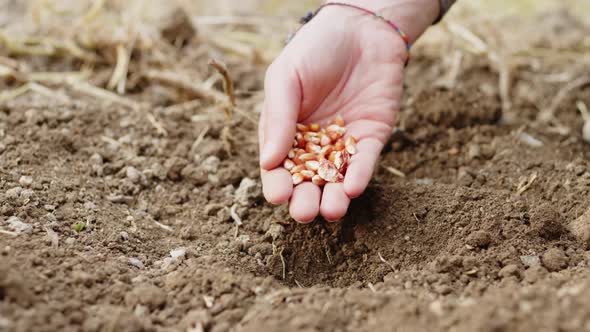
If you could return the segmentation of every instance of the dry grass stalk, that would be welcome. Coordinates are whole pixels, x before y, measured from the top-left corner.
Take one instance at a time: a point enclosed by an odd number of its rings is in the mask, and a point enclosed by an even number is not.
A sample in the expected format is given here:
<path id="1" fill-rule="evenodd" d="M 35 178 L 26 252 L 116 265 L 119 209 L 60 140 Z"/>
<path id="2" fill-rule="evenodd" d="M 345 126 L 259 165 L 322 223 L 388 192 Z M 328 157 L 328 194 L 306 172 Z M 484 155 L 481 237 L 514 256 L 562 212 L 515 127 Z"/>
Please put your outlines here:
<path id="1" fill-rule="evenodd" d="M 511 67 L 508 61 L 505 57 L 501 57 L 498 59 L 499 73 L 499 82 L 498 80 L 499 87 L 499 91 L 502 104 L 502 111 L 505 112 L 509 111 L 512 106 L 512 102 L 510 97 L 511 81 Z"/>
<path id="2" fill-rule="evenodd" d="M 169 226 L 161 223 L 153 219 L 151 220 L 159 227 L 169 232 L 174 232 L 173 228 L 172 228 Z"/>
<path id="3" fill-rule="evenodd" d="M 466 49 L 477 55 L 486 55 L 490 63 L 496 65 L 499 77 L 498 80 L 498 87 L 500 96 L 502 103 L 502 110 L 505 112 L 509 110 L 512 106 L 512 102 L 510 96 L 511 83 L 512 77 L 511 73 L 512 69 L 511 57 L 507 54 L 504 54 L 498 50 L 493 50 L 489 43 L 485 41 L 466 27 L 462 25 L 450 21 L 447 25 L 450 32 L 467 42 L 469 47 Z"/>
<path id="4" fill-rule="evenodd" d="M 34 83 L 58 85 L 62 85 L 67 84 L 68 81 L 81 81 L 87 79 L 91 76 L 92 72 L 84 69 L 80 71 L 54 72 L 31 72 L 23 65 L 17 65 L 16 67 L 0 64 L 0 77 L 5 78 L 14 78 L 17 82 L 28 83 Z"/>
<path id="5" fill-rule="evenodd" d="M 214 59 L 210 59 L 208 64 L 216 70 L 222 76 L 224 84 L 223 83 L 223 88 L 229 102 L 228 106 L 225 102 L 223 107 L 227 120 L 231 119 L 233 114 L 233 110 L 236 105 L 234 90 L 234 84 L 228 72 L 227 68 L 224 64 L 219 62 Z"/>
<path id="6" fill-rule="evenodd" d="M 549 106 L 538 114 L 538 120 L 545 123 L 554 121 L 557 109 L 566 97 L 574 90 L 584 86 L 590 84 L 590 76 L 582 76 L 571 82 L 567 84 L 562 88 L 559 91 Z"/>
<path id="7" fill-rule="evenodd" d="M 202 85 L 191 82 L 189 79 L 177 73 L 169 71 L 150 70 L 143 75 L 147 78 L 159 82 L 162 84 L 174 87 L 180 89 L 189 93 L 192 97 L 205 100 L 221 106 L 225 108 L 230 107 L 237 113 L 242 116 L 251 123 L 256 124 L 257 122 L 251 114 L 237 107 L 233 107 L 224 94 L 212 89 L 208 89 Z"/>
<path id="8" fill-rule="evenodd" d="M 240 115 L 244 118 L 250 122 L 255 125 L 257 125 L 258 122 L 257 121 L 251 114 L 242 109 L 238 107 L 234 107 L 233 109 L 236 113 Z"/>
<path id="9" fill-rule="evenodd" d="M 525 132 L 521 132 L 518 136 L 519 140 L 525 144 L 531 147 L 536 148 L 543 147 L 544 143 L 538 139 L 531 135 Z"/>
<path id="10" fill-rule="evenodd" d="M 489 48 L 487 44 L 483 40 L 470 30 L 462 25 L 453 22 L 449 22 L 446 26 L 450 32 L 466 41 L 471 46 L 468 50 L 475 54 L 486 54 L 489 52 Z"/>
<path id="11" fill-rule="evenodd" d="M 413 216 L 418 223 L 421 223 L 420 219 L 417 217 L 416 213 L 412 213 Z"/>
<path id="12" fill-rule="evenodd" d="M 59 245 L 59 238 L 58 234 L 49 227 L 45 225 L 44 229 L 46 233 L 46 239 L 50 242 L 53 249 L 57 249 Z"/>
<path id="13" fill-rule="evenodd" d="M 92 6 L 88 11 L 82 18 L 82 22 L 87 24 L 88 23 L 92 21 L 96 18 L 97 18 L 100 13 L 102 10 L 105 4 L 106 0 L 94 0 Z"/>
<path id="14" fill-rule="evenodd" d="M 3 103 L 7 101 L 18 97 L 29 92 L 34 92 L 49 98 L 55 99 L 63 103 L 69 103 L 70 99 L 62 94 L 56 91 L 50 89 L 40 84 L 33 82 L 29 82 L 17 88 L 11 90 L 5 91 L 0 95 L 0 103 Z"/>
<path id="15" fill-rule="evenodd" d="M 120 147 L 121 145 L 118 141 L 110 137 L 103 135 L 102 137 L 101 135 L 101 140 L 107 144 L 108 144 L 116 148 Z"/>
<path id="16" fill-rule="evenodd" d="M 128 48 L 121 44 L 116 46 L 116 65 L 112 75 L 106 87 L 111 90 L 115 90 L 120 94 L 124 94 L 128 72 L 128 68 L 130 60 L 130 55 L 131 51 L 128 50 Z"/>
<path id="17" fill-rule="evenodd" d="M 224 149 L 229 156 L 232 156 L 232 138 L 231 131 L 229 126 L 224 126 L 221 132 L 220 138 L 221 138 L 223 145 Z"/>
<path id="18" fill-rule="evenodd" d="M 577 101 L 576 105 L 582 116 L 584 123 L 582 130 L 582 137 L 585 142 L 590 143 L 590 112 L 587 107 L 585 103 L 581 101 Z"/>
<path id="19" fill-rule="evenodd" d="M 32 91 L 45 96 L 49 98 L 53 98 L 63 103 L 69 103 L 70 99 L 66 96 L 54 90 L 48 88 L 40 84 L 33 82 L 29 83 L 30 91 Z"/>
<path id="20" fill-rule="evenodd" d="M 208 126 L 204 129 L 203 129 L 193 144 L 191 148 L 191 151 L 196 152 L 198 148 L 203 141 L 205 137 L 209 131 L 211 127 L 209 126 Z"/>
<path id="21" fill-rule="evenodd" d="M 18 233 L 10 231 L 8 231 L 0 229 L 0 234 L 4 234 L 16 237 L 17 235 L 18 237 Z"/>
<path id="22" fill-rule="evenodd" d="M 279 253 L 279 256 L 281 260 L 282 266 L 282 279 L 285 280 L 286 278 L 286 262 L 283 255 L 284 249 L 285 248 L 282 248 Z"/>
<path id="23" fill-rule="evenodd" d="M 440 80 L 438 85 L 450 90 L 455 88 L 457 83 L 458 78 L 461 72 L 461 67 L 463 60 L 463 52 L 460 50 L 456 50 L 453 55 L 451 66 L 446 77 L 445 76 L 441 82 Z"/>
<path id="24" fill-rule="evenodd" d="M 85 82 L 76 81 L 68 80 L 68 86 L 73 90 L 95 98 L 108 102 L 121 105 L 129 108 L 133 110 L 140 110 L 140 104 L 128 98 L 123 97 L 104 89 L 97 87 Z"/>
<path id="25" fill-rule="evenodd" d="M 47 43 L 33 43 L 32 40 L 17 40 L 10 38 L 6 35 L 0 31 L 0 44 L 3 44 L 5 46 L 9 53 L 19 55 L 31 55 L 46 56 L 50 56 L 55 54 L 55 48 Z"/>
<path id="26" fill-rule="evenodd" d="M 187 92 L 193 97 L 215 103 L 223 103 L 224 99 L 223 94 L 211 89 L 207 89 L 198 84 L 192 82 L 186 77 L 180 74 L 170 71 L 149 70 L 143 75 L 148 79 L 156 81 L 162 84 L 171 86 Z"/>
<path id="27" fill-rule="evenodd" d="M 86 51 L 81 48 L 71 39 L 60 40 L 46 37 L 27 37 L 20 39 L 15 39 L 11 38 L 0 31 L 0 44 L 4 44 L 9 53 L 17 55 L 46 56 L 53 56 L 66 54 L 72 56 L 77 59 L 83 60 L 89 62 L 94 62 L 97 60 L 97 56 L 93 53 Z"/>
<path id="28" fill-rule="evenodd" d="M 574 61 L 578 63 L 590 63 L 590 49 L 582 47 L 580 49 L 570 50 L 536 47 L 532 47 L 524 50 L 520 50 L 513 53 L 513 57 L 521 57 L 526 59 L 535 58 L 542 58 L 544 63 L 547 65 L 554 64 L 562 64 L 565 62 Z"/>
<path id="29" fill-rule="evenodd" d="M 378 256 L 380 260 L 384 263 L 394 272 L 395 272 L 395 270 L 394 266 L 383 257 L 380 252 L 378 252 Z"/>
<path id="30" fill-rule="evenodd" d="M 67 82 L 82 81 L 87 79 L 92 75 L 91 71 L 85 70 L 80 71 L 62 72 L 32 72 L 28 73 L 26 72 L 22 73 L 23 80 L 43 83 L 48 84 L 53 84 L 60 85 L 67 84 Z"/>
<path id="31" fill-rule="evenodd" d="M 197 16 L 192 20 L 195 25 L 206 26 L 217 26 L 238 25 L 265 26 L 269 21 L 269 17 L 259 16 L 261 17 L 249 16 Z"/>
<path id="32" fill-rule="evenodd" d="M 157 120 L 153 114 L 147 112 L 146 117 L 150 123 L 156 130 L 158 134 L 165 137 L 168 136 L 168 132 L 167 131 L 161 123 Z"/>
<path id="33" fill-rule="evenodd" d="M 190 111 L 202 106 L 202 101 L 200 100 L 191 100 L 189 101 L 180 103 L 169 106 L 164 108 L 162 112 L 166 114 L 183 111 Z"/>
<path id="34" fill-rule="evenodd" d="M 241 226 L 243 223 L 241 219 L 237 213 L 236 208 L 237 210 L 237 204 L 235 204 L 231 206 L 230 211 L 230 215 L 232 219 L 237 226 Z"/>
<path id="35" fill-rule="evenodd" d="M 581 114 L 584 121 L 588 122 L 589 120 L 590 122 L 590 111 L 589 111 L 587 106 L 586 105 L 583 101 L 578 100 L 576 103 L 577 108 Z"/>
<path id="36" fill-rule="evenodd" d="M 406 176 L 406 174 L 399 170 L 393 167 L 388 166 L 384 166 L 385 170 L 394 175 L 401 178 L 405 178 Z"/>
<path id="37" fill-rule="evenodd" d="M 266 63 L 271 60 L 262 55 L 258 50 L 250 45 L 245 43 L 241 43 L 226 37 L 220 35 L 216 35 L 215 37 L 208 40 L 209 43 L 218 48 L 226 52 L 248 59 L 254 63 Z"/>
<path id="38" fill-rule="evenodd" d="M 12 69 L 17 70 L 22 65 L 16 60 L 8 57 L 2 56 L 0 54 L 0 64 L 11 68 Z"/>
<path id="39" fill-rule="evenodd" d="M 13 76 L 15 73 L 15 71 L 11 68 L 7 66 L 0 64 L 0 77 L 4 77 Z"/>
<path id="40" fill-rule="evenodd" d="M 214 59 L 210 59 L 208 63 L 210 66 L 217 70 L 222 77 L 224 82 L 223 88 L 225 93 L 229 99 L 232 106 L 236 106 L 236 100 L 234 92 L 234 85 L 233 81 L 228 72 L 226 65 Z"/>
<path id="41" fill-rule="evenodd" d="M 537 172 L 534 172 L 528 179 L 524 178 L 526 179 L 521 180 L 517 187 L 517 190 L 516 195 L 520 196 L 521 195 L 531 187 L 537 178 L 538 176 Z"/>

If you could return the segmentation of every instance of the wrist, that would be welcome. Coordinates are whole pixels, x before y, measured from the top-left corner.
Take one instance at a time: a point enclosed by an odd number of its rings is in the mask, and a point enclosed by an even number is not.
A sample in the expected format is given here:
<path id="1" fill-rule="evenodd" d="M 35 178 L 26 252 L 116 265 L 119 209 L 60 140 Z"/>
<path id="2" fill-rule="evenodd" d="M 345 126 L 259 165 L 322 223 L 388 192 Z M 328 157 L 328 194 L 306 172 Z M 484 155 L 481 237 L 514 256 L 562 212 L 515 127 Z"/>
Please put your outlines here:
<path id="1" fill-rule="evenodd" d="M 425 30 L 435 22 L 439 16 L 440 12 L 439 0 L 339 0 L 335 1 L 329 0 L 325 0 L 324 3 L 333 2 L 338 2 L 350 4 L 362 7 L 380 14 L 397 25 L 401 30 L 407 34 L 412 44 L 423 34 Z"/>
<path id="2" fill-rule="evenodd" d="M 376 19 L 375 16 L 355 8 L 333 5 L 335 6 L 328 6 L 318 12 L 317 16 L 314 16 L 310 23 L 303 26 L 303 30 L 326 31 L 334 31 L 339 35 L 347 36 L 347 40 L 355 42 L 358 49 L 363 50 L 365 54 L 371 54 L 371 58 L 379 57 L 384 60 L 398 62 L 403 66 L 409 59 L 409 54 L 406 42 L 399 32 L 394 30 L 388 23 L 381 19 Z M 353 5 L 363 8 L 358 4 L 347 2 L 346 5 Z M 345 3 L 341 1 L 325 1 L 335 3 Z M 365 8 L 371 11 L 369 7 Z"/>

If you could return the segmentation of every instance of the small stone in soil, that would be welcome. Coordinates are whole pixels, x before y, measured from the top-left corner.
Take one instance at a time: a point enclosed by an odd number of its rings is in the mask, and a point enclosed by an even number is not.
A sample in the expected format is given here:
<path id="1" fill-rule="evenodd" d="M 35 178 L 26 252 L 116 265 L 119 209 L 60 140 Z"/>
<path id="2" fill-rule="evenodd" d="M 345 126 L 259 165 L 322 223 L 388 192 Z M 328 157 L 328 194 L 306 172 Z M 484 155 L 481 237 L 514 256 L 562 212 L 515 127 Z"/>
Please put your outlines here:
<path id="1" fill-rule="evenodd" d="M 89 201 L 84 203 L 84 207 L 89 210 L 96 210 L 97 208 L 96 204 L 92 202 Z"/>
<path id="2" fill-rule="evenodd" d="M 205 170 L 210 173 L 213 174 L 217 173 L 220 165 L 220 159 L 216 156 L 208 156 L 201 164 L 201 165 L 204 169 Z"/>
<path id="3" fill-rule="evenodd" d="M 126 241 L 130 240 L 129 239 L 129 235 L 126 231 L 122 231 L 122 233 L 121 231 L 119 235 L 121 239 L 121 240 Z"/>
<path id="4" fill-rule="evenodd" d="M 31 199 L 33 197 L 34 193 L 34 191 L 30 189 L 25 189 L 20 192 L 20 198 L 26 201 Z"/>
<path id="5" fill-rule="evenodd" d="M 429 304 L 429 308 L 430 312 L 431 312 L 437 316 L 441 317 L 444 315 L 444 311 L 442 302 L 439 300 L 435 300 Z"/>
<path id="6" fill-rule="evenodd" d="M 474 247 L 485 248 L 486 248 L 490 245 L 492 241 L 491 237 L 489 233 L 484 231 L 475 231 L 468 236 L 466 240 L 468 244 Z"/>
<path id="7" fill-rule="evenodd" d="M 128 260 L 131 265 L 140 269 L 144 269 L 145 266 L 144 265 L 142 261 L 136 258 L 132 257 L 131 256 Z"/>
<path id="8" fill-rule="evenodd" d="M 33 228 L 33 226 L 29 224 L 25 223 L 19 218 L 15 216 L 11 216 L 13 217 L 8 218 L 8 228 L 14 231 L 19 234 L 23 233 L 27 234 L 32 232 Z"/>
<path id="9" fill-rule="evenodd" d="M 6 198 L 9 199 L 18 199 L 23 189 L 23 188 L 19 186 L 17 187 L 16 187 L 6 190 L 5 195 Z"/>
<path id="10" fill-rule="evenodd" d="M 522 255 L 524 256 L 520 256 L 520 259 L 524 266 L 525 265 L 527 267 L 537 266 L 541 264 L 540 258 L 536 255 Z"/>
<path id="11" fill-rule="evenodd" d="M 137 184 L 141 182 L 143 174 L 140 173 L 135 167 L 131 166 L 128 166 L 126 170 L 126 177 L 133 183 Z"/>
<path id="12" fill-rule="evenodd" d="M 125 303 L 130 306 L 134 306 L 138 304 L 147 306 L 150 310 L 154 310 L 162 307 L 166 302 L 166 293 L 161 289 L 153 285 L 146 284 L 140 285 L 135 288 L 130 292 L 126 294 L 125 299 Z"/>
<path id="13" fill-rule="evenodd" d="M 119 195 L 111 195 L 106 198 L 110 201 L 110 202 L 118 204 L 130 204 L 133 200 L 133 198 L 129 196 Z"/>
<path id="14" fill-rule="evenodd" d="M 186 254 L 186 248 L 181 248 L 183 247 L 172 250 L 171 249 L 170 255 L 173 259 L 184 258 Z"/>
<path id="15" fill-rule="evenodd" d="M 563 221 L 561 216 L 554 206 L 548 204 L 544 204 L 537 208 L 532 214 L 530 218 L 530 223 L 533 230 L 541 237 L 550 240 L 555 240 L 560 238 L 566 231 L 563 225 Z"/>
<path id="16" fill-rule="evenodd" d="M 542 266 L 540 265 L 534 265 L 524 271 L 523 276 L 524 276 L 524 280 L 530 283 L 534 283 L 536 282 L 548 273 L 546 269 Z"/>
<path id="17" fill-rule="evenodd" d="M 170 171 L 168 175 L 171 180 L 179 180 L 183 178 L 193 183 L 194 185 L 199 186 L 203 185 L 210 181 L 210 174 L 202 167 L 198 167 L 194 165 L 190 164 L 183 168 L 180 173 L 182 174 L 177 177 L 173 177 L 175 178 L 170 177 Z"/>
<path id="18" fill-rule="evenodd" d="M 258 199 L 262 194 L 261 189 L 257 181 L 254 180 L 247 177 L 242 179 L 238 188 L 235 192 L 235 202 L 243 206 L 248 206 Z"/>
<path id="19" fill-rule="evenodd" d="M 567 267 L 568 263 L 568 258 L 563 250 L 559 248 L 551 248 L 544 253 L 542 257 L 542 263 L 549 271 L 554 272 L 559 271 Z"/>
<path id="20" fill-rule="evenodd" d="M 479 145 L 474 143 L 470 145 L 469 145 L 467 154 L 469 159 L 472 160 L 479 158 L 481 154 L 481 150 Z"/>
<path id="21" fill-rule="evenodd" d="M 94 165 L 102 165 L 103 163 L 103 158 L 100 154 L 96 153 L 95 153 L 89 158 L 89 162 Z"/>
<path id="22" fill-rule="evenodd" d="M 590 120 L 586 120 L 584 124 L 582 132 L 583 138 L 585 142 L 590 143 Z"/>
<path id="23" fill-rule="evenodd" d="M 569 224 L 568 228 L 572 234 L 586 249 L 590 248 L 590 207 L 584 214 Z"/>
<path id="24" fill-rule="evenodd" d="M 19 184 L 23 186 L 27 187 L 31 186 L 33 182 L 33 178 L 30 176 L 21 176 L 21 178 L 19 180 Z"/>
<path id="25" fill-rule="evenodd" d="M 507 278 L 513 276 L 518 277 L 520 276 L 520 272 L 518 266 L 515 264 L 509 264 L 501 269 L 498 274 L 499 276 L 503 278 Z"/>

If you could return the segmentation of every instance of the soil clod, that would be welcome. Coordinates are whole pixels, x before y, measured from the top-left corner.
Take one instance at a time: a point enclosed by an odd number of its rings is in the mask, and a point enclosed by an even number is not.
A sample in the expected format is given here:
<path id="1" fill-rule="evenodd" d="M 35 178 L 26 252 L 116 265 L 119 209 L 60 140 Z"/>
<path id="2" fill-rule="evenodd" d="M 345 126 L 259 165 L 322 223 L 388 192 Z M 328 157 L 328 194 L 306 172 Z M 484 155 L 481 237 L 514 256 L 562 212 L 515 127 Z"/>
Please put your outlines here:
<path id="1" fill-rule="evenodd" d="M 559 271 L 567 267 L 568 263 L 568 258 L 563 250 L 559 248 L 551 248 L 544 253 L 542 257 L 542 262 L 545 267 L 550 271 L 554 272 Z"/>

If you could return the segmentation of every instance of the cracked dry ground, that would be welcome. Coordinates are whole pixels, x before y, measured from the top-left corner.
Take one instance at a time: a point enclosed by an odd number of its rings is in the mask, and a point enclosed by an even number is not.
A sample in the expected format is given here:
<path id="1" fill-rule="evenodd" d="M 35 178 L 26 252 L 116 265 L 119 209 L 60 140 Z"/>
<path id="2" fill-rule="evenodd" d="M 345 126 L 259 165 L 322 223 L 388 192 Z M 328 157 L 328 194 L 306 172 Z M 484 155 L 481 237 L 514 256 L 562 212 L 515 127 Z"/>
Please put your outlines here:
<path id="1" fill-rule="evenodd" d="M 529 126 L 538 111 L 535 102 L 548 103 L 562 84 L 532 80 L 519 71 L 515 75 L 511 109 L 503 113 L 497 87 L 497 75 L 479 58 L 471 59 L 454 89 L 442 89 L 430 84 L 437 58 L 418 54 L 408 71 L 406 103 L 398 121 L 403 131 L 395 134 L 367 193 L 355 201 L 342 223 L 297 225 L 288 218 L 286 207 L 273 207 L 263 202 L 258 180 L 256 129 L 254 124 L 236 115 L 226 131 L 221 110 L 205 106 L 165 109 L 146 91 L 133 97 L 153 104 L 146 110 L 134 111 L 81 98 L 72 104 L 59 104 L 31 93 L 10 101 L 0 109 L 0 227 L 18 235 L 0 234 L 0 331 L 257 331 L 261 330 L 508 331 L 590 331 L 590 254 L 583 239 L 590 196 L 590 147 L 581 140 L 581 121 L 574 107 L 578 100 L 590 105 L 590 85 L 573 90 L 559 106 L 558 119 L 573 130 L 566 136 L 550 133 L 542 127 Z M 260 90 L 262 72 L 253 68 L 249 83 Z M 524 131 L 544 144 L 534 148 L 521 139 Z M 165 137 L 148 121 L 148 111 L 168 133 Z M 385 167 L 394 167 L 408 174 L 405 178 L 394 177 Z M 244 223 L 237 229 L 231 218 L 231 206 Z M 256 103 L 241 97 L 240 104 L 251 112 Z M 566 62 L 553 69 L 568 69 Z M 582 225 L 570 227 L 576 219 Z"/>

